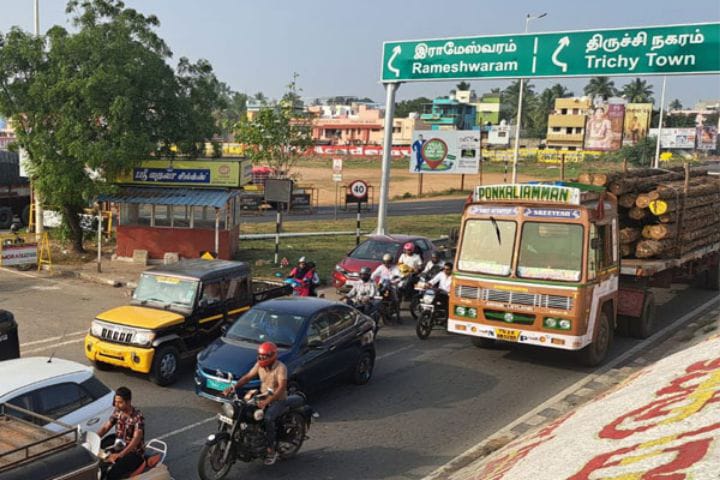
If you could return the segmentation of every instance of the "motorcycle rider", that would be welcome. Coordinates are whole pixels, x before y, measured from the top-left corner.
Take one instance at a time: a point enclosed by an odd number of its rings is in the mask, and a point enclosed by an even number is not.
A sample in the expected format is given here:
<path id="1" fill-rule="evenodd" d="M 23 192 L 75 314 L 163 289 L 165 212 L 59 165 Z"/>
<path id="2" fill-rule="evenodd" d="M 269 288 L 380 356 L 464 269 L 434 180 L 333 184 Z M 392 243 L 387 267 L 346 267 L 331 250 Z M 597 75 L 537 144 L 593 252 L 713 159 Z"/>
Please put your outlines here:
<path id="1" fill-rule="evenodd" d="M 382 262 L 375 270 L 372 274 L 371 277 L 372 280 L 377 283 L 381 283 L 385 281 L 391 281 L 396 274 L 395 268 L 392 266 L 393 257 L 390 253 L 385 253 L 382 258 Z"/>
<path id="2" fill-rule="evenodd" d="M 410 268 L 413 273 L 418 273 L 422 270 L 423 262 L 422 258 L 419 254 L 415 253 L 415 245 L 411 242 L 406 242 L 403 247 L 403 254 L 399 257 L 398 264 L 399 266 L 404 265 Z"/>
<path id="3" fill-rule="evenodd" d="M 423 278 L 427 280 L 434 278 L 438 273 L 442 271 L 443 265 L 439 258 L 438 252 L 434 251 L 431 254 L 431 259 L 425 266 L 420 275 Z"/>
<path id="4" fill-rule="evenodd" d="M 97 433 L 100 439 L 114 427 L 117 439 L 123 441 L 125 445 L 121 451 L 110 454 L 101 465 L 102 480 L 115 480 L 123 478 L 137 469 L 144 460 L 144 447 L 143 443 L 144 431 L 144 416 L 140 410 L 132 406 L 132 391 L 126 387 L 120 387 L 116 390 L 113 404 L 114 410 L 109 419 L 105 422 Z"/>
<path id="5" fill-rule="evenodd" d="M 378 290 L 376 285 L 371 279 L 371 271 L 369 267 L 362 267 L 359 272 L 360 276 L 360 281 L 355 283 L 349 293 L 343 296 L 341 299 L 346 299 L 356 308 L 364 313 L 369 315 L 376 307 L 374 297 L 378 296 Z"/>
<path id="6" fill-rule="evenodd" d="M 432 286 L 437 286 L 438 300 L 442 302 L 447 309 L 449 298 L 449 294 L 451 287 L 451 285 L 453 266 L 452 262 L 446 262 L 443 267 L 443 270 L 433 277 L 428 283 Z"/>
<path id="7" fill-rule="evenodd" d="M 272 465 L 277 461 L 278 455 L 276 449 L 276 419 L 285 411 L 287 396 L 287 367 L 277 359 L 278 349 L 273 342 L 264 342 L 258 348 L 257 361 L 253 367 L 233 385 L 226 388 L 223 393 L 226 397 L 256 377 L 259 377 L 261 383 L 260 394 L 268 396 L 257 403 L 258 408 L 265 410 L 264 417 L 264 425 L 267 442 L 267 455 L 264 461 L 265 465 Z M 273 394 L 268 394 L 271 389 Z"/>
<path id="8" fill-rule="evenodd" d="M 294 288 L 297 292 L 297 295 L 302 296 L 311 296 L 311 287 L 315 273 L 309 266 L 305 256 L 301 256 L 298 260 L 297 264 L 290 272 L 287 278 L 292 279 L 298 282 L 298 286 Z"/>

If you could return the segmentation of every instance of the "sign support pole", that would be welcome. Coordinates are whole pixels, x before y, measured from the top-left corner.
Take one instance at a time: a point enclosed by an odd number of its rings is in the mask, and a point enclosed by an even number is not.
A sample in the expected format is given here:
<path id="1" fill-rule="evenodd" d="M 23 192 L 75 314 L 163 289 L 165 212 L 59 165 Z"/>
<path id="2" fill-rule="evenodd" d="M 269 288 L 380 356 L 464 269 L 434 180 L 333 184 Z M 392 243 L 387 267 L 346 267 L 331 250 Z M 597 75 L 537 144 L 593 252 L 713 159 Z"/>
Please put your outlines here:
<path id="1" fill-rule="evenodd" d="M 524 79 L 521 78 L 519 82 L 518 108 L 516 124 L 515 139 L 513 156 L 512 177 L 512 182 L 510 183 L 517 184 L 517 167 L 519 152 L 519 143 L 521 123 L 522 109 L 523 96 L 524 90 Z"/>
<path id="2" fill-rule="evenodd" d="M 359 245 L 360 241 L 360 233 L 361 211 L 361 203 L 359 200 L 357 203 L 357 207 L 356 228 L 356 246 Z"/>
<path id="3" fill-rule="evenodd" d="M 389 192 L 390 170 L 392 141 L 394 110 L 395 106 L 395 94 L 400 84 L 398 83 L 385 83 L 386 93 L 385 116 L 382 166 L 381 185 L 378 211 L 377 232 L 378 236 L 387 234 L 386 221 Z"/>
<path id="4" fill-rule="evenodd" d="M 423 173 L 419 173 L 418 180 L 418 196 L 421 196 L 423 192 Z"/>
<path id="5" fill-rule="evenodd" d="M 335 187 L 334 216 L 334 220 L 337 221 L 338 205 L 338 182 L 333 182 L 335 183 Z"/>
<path id="6" fill-rule="evenodd" d="M 662 90 L 661 93 L 660 107 L 658 129 L 656 147 L 653 165 L 654 168 L 659 168 L 659 161 L 660 147 L 662 135 L 662 130 L 664 110 L 666 88 L 666 84 L 667 76 L 663 76 Z"/>
<path id="7" fill-rule="evenodd" d="M 102 238 L 102 227 L 103 221 L 102 212 L 98 207 L 98 213 L 97 220 L 98 218 L 97 239 L 97 272 L 101 274 L 101 260 Z"/>
<path id="8" fill-rule="evenodd" d="M 281 220 L 282 211 L 283 207 L 282 203 L 279 203 L 277 207 L 276 218 L 276 228 L 275 243 L 274 260 L 274 264 L 278 266 L 279 258 L 278 260 L 279 254 L 279 239 Z"/>

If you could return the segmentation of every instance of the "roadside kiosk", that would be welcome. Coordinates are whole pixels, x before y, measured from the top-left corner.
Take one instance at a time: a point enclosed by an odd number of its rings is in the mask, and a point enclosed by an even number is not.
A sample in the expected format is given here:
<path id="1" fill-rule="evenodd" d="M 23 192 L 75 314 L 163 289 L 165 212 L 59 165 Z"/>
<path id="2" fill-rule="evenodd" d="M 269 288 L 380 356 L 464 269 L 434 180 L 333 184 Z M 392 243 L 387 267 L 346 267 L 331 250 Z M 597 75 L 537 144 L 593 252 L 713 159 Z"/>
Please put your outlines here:
<path id="1" fill-rule="evenodd" d="M 250 181 L 250 161 L 243 159 L 225 159 L 194 161 L 184 160 L 158 159 L 145 161 L 117 181 L 121 186 L 117 192 L 98 196 L 98 200 L 114 203 L 118 208 L 117 242 L 116 253 L 118 257 L 133 257 L 134 250 L 147 250 L 149 259 L 163 259 L 166 253 L 177 253 L 182 258 L 198 258 L 208 251 L 217 258 L 231 259 L 238 246 L 241 205 L 238 198 L 239 187 Z"/>

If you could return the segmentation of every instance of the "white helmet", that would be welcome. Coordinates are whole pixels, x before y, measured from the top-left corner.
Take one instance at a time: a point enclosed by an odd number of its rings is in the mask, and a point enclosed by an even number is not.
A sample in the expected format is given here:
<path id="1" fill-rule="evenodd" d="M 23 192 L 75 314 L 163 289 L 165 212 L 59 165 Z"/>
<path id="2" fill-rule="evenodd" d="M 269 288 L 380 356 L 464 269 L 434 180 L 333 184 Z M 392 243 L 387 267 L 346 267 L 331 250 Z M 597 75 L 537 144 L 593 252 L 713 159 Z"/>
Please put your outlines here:
<path id="1" fill-rule="evenodd" d="M 392 255 L 388 253 L 387 253 L 383 255 L 382 260 L 384 262 L 391 262 L 393 259 Z"/>
<path id="2" fill-rule="evenodd" d="M 306 263 L 306 258 L 307 257 L 303 256 L 298 259 L 298 263 Z"/>

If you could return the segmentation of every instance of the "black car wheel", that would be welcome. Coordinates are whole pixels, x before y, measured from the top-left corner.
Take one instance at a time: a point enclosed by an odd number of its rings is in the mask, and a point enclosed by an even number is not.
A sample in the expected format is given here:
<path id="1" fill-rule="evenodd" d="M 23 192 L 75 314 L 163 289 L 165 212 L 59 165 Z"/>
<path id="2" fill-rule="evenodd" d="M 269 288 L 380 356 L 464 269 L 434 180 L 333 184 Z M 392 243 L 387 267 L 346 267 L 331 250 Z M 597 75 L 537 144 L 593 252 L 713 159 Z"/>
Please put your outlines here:
<path id="1" fill-rule="evenodd" d="M 178 372 L 180 365 L 180 357 L 178 349 L 171 345 L 167 345 L 156 350 L 151 369 L 150 376 L 151 381 L 161 386 L 166 386 L 172 384 L 177 380 Z"/>
<path id="2" fill-rule="evenodd" d="M 432 313 L 428 311 L 423 311 L 417 321 L 416 328 L 416 334 L 419 339 L 423 340 L 427 339 L 430 335 L 432 331 L 433 323 L 432 317 Z"/>
<path id="3" fill-rule="evenodd" d="M 374 366 L 374 359 L 370 352 L 366 351 L 362 353 L 353 369 L 352 376 L 352 382 L 357 385 L 364 385 L 368 383 L 372 377 Z"/>

